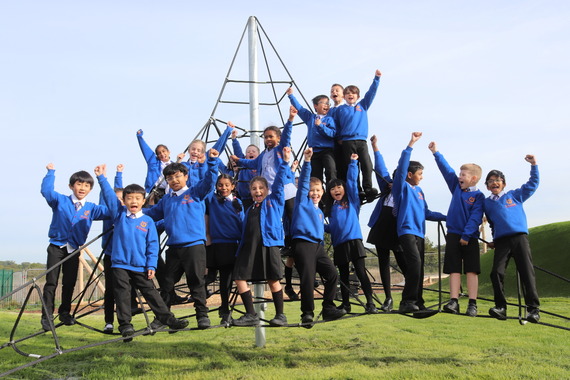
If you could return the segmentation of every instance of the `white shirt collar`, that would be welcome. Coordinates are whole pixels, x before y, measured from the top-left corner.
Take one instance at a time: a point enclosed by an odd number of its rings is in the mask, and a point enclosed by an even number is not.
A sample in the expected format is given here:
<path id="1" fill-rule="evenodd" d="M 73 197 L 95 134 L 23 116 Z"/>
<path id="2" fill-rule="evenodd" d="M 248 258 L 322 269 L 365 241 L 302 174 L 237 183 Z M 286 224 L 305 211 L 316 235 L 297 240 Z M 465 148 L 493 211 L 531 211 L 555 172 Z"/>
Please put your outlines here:
<path id="1" fill-rule="evenodd" d="M 186 186 L 181 189 L 177 191 L 172 191 L 171 193 L 171 197 L 174 192 L 177 196 L 183 195 L 181 194 L 185 193 L 188 189 L 188 186 Z"/>
<path id="2" fill-rule="evenodd" d="M 82 207 L 84 207 L 86 202 L 85 198 L 84 198 L 81 200 L 79 200 L 73 193 L 71 196 L 71 199 L 73 203 L 74 204 L 78 202 L 80 202 Z"/>
<path id="3" fill-rule="evenodd" d="M 133 215 L 135 215 L 135 219 L 138 218 L 139 218 L 144 215 L 141 209 L 139 212 L 138 210 L 138 212 Z M 127 211 L 127 217 L 131 217 L 129 216 L 134 214 L 128 210 Z"/>

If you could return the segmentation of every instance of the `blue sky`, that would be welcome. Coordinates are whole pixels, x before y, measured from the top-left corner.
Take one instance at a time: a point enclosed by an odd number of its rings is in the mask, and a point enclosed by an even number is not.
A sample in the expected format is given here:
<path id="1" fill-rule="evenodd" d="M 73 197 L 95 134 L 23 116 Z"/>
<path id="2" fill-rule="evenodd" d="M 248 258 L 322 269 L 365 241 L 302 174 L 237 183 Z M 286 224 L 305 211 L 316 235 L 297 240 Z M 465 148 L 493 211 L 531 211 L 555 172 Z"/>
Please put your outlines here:
<path id="1" fill-rule="evenodd" d="M 0 188 L 0 260 L 45 262 L 51 212 L 39 191 L 47 162 L 56 165 L 56 190 L 68 194 L 67 181 L 72 172 L 83 169 L 91 172 L 98 163 L 125 164 L 125 183 L 143 183 L 146 169 L 134 133 L 141 127 L 150 146 L 165 143 L 173 153 L 183 151 L 210 116 L 249 16 L 256 16 L 305 98 L 328 93 L 331 83 L 354 84 L 366 91 L 377 67 L 383 72 L 380 88 L 369 114 L 370 132 L 376 134 L 388 166 L 392 170 L 412 131 L 424 131 L 424 136 L 415 146 L 413 157 L 425 165 L 423 186 L 430 209 L 446 212 L 451 197 L 426 145 L 433 140 L 455 168 L 466 162 L 479 163 L 485 172 L 500 168 L 507 176 L 507 189 L 518 187 L 529 178 L 529 166 L 523 159 L 528 152 L 536 155 L 542 178 L 538 191 L 525 205 L 530 227 L 569 219 L 570 209 L 564 194 L 569 182 L 562 153 L 568 148 L 570 89 L 570 3 L 562 1 L 475 2 L 455 1 L 363 1 L 353 4 L 345 1 L 313 2 L 215 2 L 215 7 L 188 1 L 20 1 L 0 4 L 0 123 L 2 127 L 5 175 Z M 249 124 L 246 109 L 221 106 L 215 116 L 242 126 Z M 240 53 L 231 77 L 246 80 L 247 66 L 244 54 Z M 247 99 L 246 86 L 228 86 L 228 94 Z M 281 123 L 277 114 L 263 114 L 259 126 Z M 307 132 L 303 125 L 295 128 L 293 142 L 298 144 Z M 364 206 L 361 218 L 364 227 L 373 206 Z M 278 79 L 288 79 L 281 68 L 272 73 Z M 428 237 L 436 239 L 434 224 L 429 226 Z M 98 200 L 98 186 L 88 199 Z M 101 232 L 99 222 L 92 232 Z"/>

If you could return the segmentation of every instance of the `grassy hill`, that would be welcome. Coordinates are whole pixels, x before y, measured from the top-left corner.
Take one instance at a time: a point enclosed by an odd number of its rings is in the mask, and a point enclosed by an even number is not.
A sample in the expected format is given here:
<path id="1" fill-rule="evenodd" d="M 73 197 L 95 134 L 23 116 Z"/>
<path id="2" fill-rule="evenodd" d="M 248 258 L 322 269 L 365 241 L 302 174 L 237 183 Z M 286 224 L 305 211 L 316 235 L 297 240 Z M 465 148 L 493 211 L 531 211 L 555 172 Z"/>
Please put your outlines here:
<path id="1" fill-rule="evenodd" d="M 537 266 L 566 278 L 570 278 L 570 221 L 545 225 L 529 229 L 529 237 L 534 263 Z M 570 297 L 570 283 L 561 280 L 539 270 L 535 270 L 539 297 Z M 481 270 L 479 292 L 482 297 L 492 297 L 493 293 L 489 275 L 491 271 L 493 260 L 493 249 L 481 256 Z M 510 260 L 505 281 L 505 289 L 508 297 L 517 297 L 517 291 L 514 260 Z M 444 280 L 443 289 L 449 290 L 448 280 Z M 463 287 L 466 292 L 466 285 L 464 281 Z"/>

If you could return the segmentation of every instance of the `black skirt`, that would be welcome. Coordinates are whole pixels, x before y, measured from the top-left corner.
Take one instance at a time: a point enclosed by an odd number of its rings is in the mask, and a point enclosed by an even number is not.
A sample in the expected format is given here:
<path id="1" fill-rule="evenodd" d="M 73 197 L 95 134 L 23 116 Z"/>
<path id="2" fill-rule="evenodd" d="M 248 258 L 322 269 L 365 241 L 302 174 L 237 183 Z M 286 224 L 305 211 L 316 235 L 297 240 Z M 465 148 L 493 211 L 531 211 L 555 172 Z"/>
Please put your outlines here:
<path id="1" fill-rule="evenodd" d="M 399 243 L 396 226 L 397 220 L 392 213 L 393 208 L 388 206 L 383 206 L 379 217 L 377 221 L 370 231 L 367 240 L 367 242 L 388 250 L 397 250 Z"/>
<path id="2" fill-rule="evenodd" d="M 234 266 L 233 277 L 236 280 L 256 281 L 273 280 L 279 280 L 283 277 L 282 272 L 282 265 L 279 246 L 269 247 L 262 246 L 262 237 L 260 223 L 260 207 L 252 207 L 249 212 L 246 222 L 245 232 L 240 250 L 237 255 Z"/>
<path id="3" fill-rule="evenodd" d="M 366 256 L 365 250 L 361 239 L 355 239 L 346 242 L 334 247 L 334 263 L 336 266 L 346 264 L 352 260 L 353 262 L 360 258 L 365 258 Z"/>

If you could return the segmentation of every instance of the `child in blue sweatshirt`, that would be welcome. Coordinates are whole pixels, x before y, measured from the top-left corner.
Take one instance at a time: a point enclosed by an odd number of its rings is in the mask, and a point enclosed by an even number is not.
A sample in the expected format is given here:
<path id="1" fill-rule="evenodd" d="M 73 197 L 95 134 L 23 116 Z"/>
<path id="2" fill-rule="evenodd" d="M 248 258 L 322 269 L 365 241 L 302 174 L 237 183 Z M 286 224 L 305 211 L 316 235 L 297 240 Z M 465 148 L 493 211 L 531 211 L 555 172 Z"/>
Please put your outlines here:
<path id="1" fill-rule="evenodd" d="M 490 171 L 486 178 L 487 189 L 491 192 L 491 196 L 485 199 L 484 206 L 485 214 L 492 230 L 493 242 L 488 246 L 495 249 L 491 279 L 493 285 L 495 305 L 489 311 L 490 315 L 500 320 L 505 320 L 507 303 L 504 291 L 504 278 L 506 268 L 511 257 L 515 260 L 516 267 L 520 275 L 527 311 L 527 321 L 536 323 L 540 320 L 539 309 L 540 303 L 536 287 L 534 267 L 528 237 L 528 229 L 526 216 L 522 204 L 537 190 L 539 183 L 539 173 L 537 163 L 534 155 L 526 155 L 525 160 L 531 164 L 530 179 L 518 189 L 505 192 L 506 182 L 504 174 L 497 170 Z"/>
<path id="2" fill-rule="evenodd" d="M 378 148 L 376 135 L 373 135 L 370 140 L 374 152 L 376 177 L 381 193 L 381 195 L 371 215 L 368 225 L 370 229 L 367 242 L 375 245 L 379 265 L 380 277 L 386 298 L 380 309 L 386 312 L 392 311 L 393 305 L 393 301 L 391 293 L 390 256 L 390 251 L 392 251 L 399 267 L 404 276 L 406 269 L 402 250 L 398 238 L 396 226 L 396 219 L 394 211 L 394 200 L 392 192 L 392 178 L 389 173 L 383 158 Z"/>
<path id="3" fill-rule="evenodd" d="M 256 326 L 259 322 L 259 316 L 255 313 L 252 295 L 247 282 L 267 280 L 273 299 L 276 311 L 275 317 L 269 321 L 272 326 L 283 326 L 288 322 L 283 310 L 283 292 L 280 282 L 282 277 L 280 247 L 284 246 L 284 233 L 282 219 L 284 204 L 284 183 L 290 170 L 288 164 L 291 154 L 290 147 L 284 147 L 279 159 L 280 165 L 273 182 L 270 194 L 267 179 L 260 176 L 253 178 L 250 184 L 250 190 L 254 204 L 246 211 L 240 244 L 238 248 L 233 274 L 236 285 L 247 312 L 238 319 L 233 320 L 233 326 Z"/>
<path id="4" fill-rule="evenodd" d="M 233 177 L 223 173 L 217 179 L 215 191 L 207 197 L 206 202 L 207 234 L 208 238 L 207 249 L 207 263 L 208 273 L 219 271 L 220 275 L 220 289 L 221 305 L 219 309 L 222 325 L 231 323 L 229 304 L 229 295 L 232 283 L 232 273 L 236 254 L 242 231 L 244 215 L 243 205 L 240 199 L 234 196 L 235 184 Z"/>
<path id="5" fill-rule="evenodd" d="M 107 206 L 87 202 L 86 198 L 92 189 L 94 182 L 93 178 L 87 171 L 80 171 L 73 174 L 69 180 L 69 187 L 73 193 L 69 196 L 64 195 L 54 191 L 55 173 L 55 166 L 50 162 L 46 167 L 48 171 L 41 184 L 41 193 L 52 210 L 53 214 L 48 234 L 50 244 L 47 249 L 47 268 L 56 267 L 46 274 L 46 281 L 43 291 L 43 304 L 41 326 L 46 332 L 51 329 L 54 307 L 55 292 L 58 282 L 60 270 L 62 271 L 62 302 L 58 311 L 60 321 L 67 325 L 73 325 L 75 321 L 74 317 L 70 314 L 72 297 L 77 277 L 79 261 L 79 253 L 77 249 L 85 243 L 93 220 L 109 219 Z M 74 251 L 73 257 L 68 256 Z M 66 261 L 59 266 L 62 260 Z"/>
<path id="6" fill-rule="evenodd" d="M 365 268 L 365 251 L 362 240 L 362 235 L 359 222 L 360 202 L 357 186 L 358 166 L 358 155 L 353 153 L 348 170 L 346 183 L 338 178 L 329 182 L 328 187 L 327 215 L 329 219 L 329 224 L 325 226 L 325 231 L 330 233 L 334 250 L 334 262 L 339 270 L 341 285 L 341 292 L 343 303 L 341 307 L 348 313 L 351 309 L 350 299 L 349 266 L 351 261 L 356 274 L 359 280 L 366 299 L 365 312 L 371 314 L 379 313 L 374 303 L 372 287 Z"/>
<path id="7" fill-rule="evenodd" d="M 137 132 L 137 139 L 142 153 L 147 165 L 147 173 L 145 181 L 145 190 L 149 195 L 148 203 L 152 205 L 157 203 L 164 195 L 167 187 L 167 184 L 162 175 L 163 169 L 172 162 L 170 159 L 170 152 L 166 145 L 161 144 L 157 145 L 154 151 L 153 151 L 143 138 L 143 130 L 140 128 Z"/>
<path id="8" fill-rule="evenodd" d="M 140 291 L 156 317 L 153 326 L 167 325 L 172 329 L 184 329 L 188 324 L 187 320 L 175 318 L 166 305 L 154 285 L 153 279 L 155 274 L 157 264 L 159 245 L 158 236 L 154 221 L 142 212 L 142 208 L 145 201 L 145 189 L 135 184 L 129 185 L 123 189 L 123 205 L 118 199 L 106 178 L 106 165 L 98 165 L 95 170 L 105 201 L 108 206 L 114 221 L 113 253 L 111 258 L 114 283 L 113 288 L 116 302 L 119 330 L 124 338 L 124 342 L 130 342 L 135 331 L 131 322 L 131 287 Z"/>
<path id="9" fill-rule="evenodd" d="M 404 255 L 406 265 L 405 284 L 402 294 L 402 300 L 399 307 L 399 312 L 407 313 L 425 309 L 423 297 L 424 252 L 425 220 L 443 221 L 447 218 L 441 213 L 429 211 L 423 191 L 418 185 L 423 178 L 423 167 L 418 161 L 410 161 L 413 145 L 422 136 L 422 132 L 413 132 L 407 148 L 402 152 L 394 178 L 392 192 L 395 202 L 395 207 L 397 211 L 397 231 Z"/>
<path id="10" fill-rule="evenodd" d="M 475 317 L 477 314 L 478 276 L 480 272 L 480 256 L 478 240 L 479 236 L 479 227 L 482 222 L 484 195 L 475 187 L 482 175 L 482 170 L 480 166 L 475 164 L 463 164 L 458 177 L 439 151 L 435 142 L 431 142 L 428 147 L 434 155 L 437 164 L 452 194 L 452 198 L 447 215 L 447 232 L 443 272 L 450 275 L 450 300 L 443 308 L 444 312 L 456 314 L 460 312 L 458 300 L 461 284 L 461 272 L 466 274 L 469 301 L 466 315 Z"/>
<path id="11" fill-rule="evenodd" d="M 248 209 L 253 203 L 250 192 L 249 187 L 251 179 L 258 175 L 257 169 L 238 168 L 239 172 L 238 174 L 237 193 L 243 203 L 244 209 Z M 241 159 L 247 159 L 252 160 L 258 157 L 260 153 L 259 147 L 253 144 L 247 145 L 245 153 L 244 153 L 237 138 L 238 131 L 234 129 L 231 136 L 234 155 Z"/>
<path id="12" fill-rule="evenodd" d="M 304 108 L 293 95 L 293 88 L 288 88 L 287 93 L 291 103 L 298 111 L 299 116 L 307 126 L 307 145 L 312 148 L 313 152 L 311 160 L 311 165 L 312 169 L 311 176 L 319 179 L 323 182 L 323 169 L 324 171 L 327 183 L 331 180 L 336 178 L 336 167 L 334 155 L 334 139 L 336 131 L 335 123 L 333 118 L 327 115 L 330 108 L 329 98 L 324 95 L 319 95 L 312 99 L 316 114 Z"/>
<path id="13" fill-rule="evenodd" d="M 332 320 L 340 318 L 346 313 L 344 309 L 336 309 L 334 302 L 337 288 L 338 276 L 335 266 L 324 250 L 324 214 L 318 206 L 324 193 L 322 180 L 315 177 L 310 177 L 313 152 L 311 148 L 307 148 L 304 153 L 304 162 L 299 180 L 291 229 L 293 239 L 295 264 L 300 276 L 301 300 L 301 320 L 303 327 L 311 328 L 314 316 L 314 285 L 317 272 L 324 281 L 323 306 L 322 312 L 324 320 Z"/>
<path id="14" fill-rule="evenodd" d="M 208 309 L 206 305 L 206 293 L 204 283 L 204 274 L 206 270 L 206 248 L 205 207 L 204 200 L 212 190 L 217 176 L 217 169 L 219 152 L 211 148 L 207 162 L 208 171 L 203 180 L 191 187 L 187 186 L 189 176 L 187 167 L 180 163 L 174 163 L 166 167 L 163 173 L 172 191 L 171 193 L 161 199 L 161 201 L 145 213 L 156 221 L 164 219 L 164 225 L 168 238 L 167 242 L 166 261 L 167 272 L 163 294 L 170 294 L 177 280 L 176 276 L 180 267 L 184 269 L 190 293 L 194 300 L 198 328 L 205 329 L 209 327 Z M 171 302 L 166 303 L 170 306 Z"/>
<path id="15" fill-rule="evenodd" d="M 335 121 L 337 130 L 336 137 L 339 143 L 342 147 L 342 153 L 344 164 L 348 167 L 352 154 L 357 154 L 359 158 L 360 169 L 362 177 L 362 188 L 367 202 L 372 202 L 376 197 L 378 193 L 377 189 L 373 188 L 372 181 L 372 163 L 369 155 L 367 146 L 368 132 L 368 121 L 367 112 L 371 105 L 374 99 L 379 85 L 381 74 L 380 70 L 376 70 L 374 79 L 369 89 L 360 102 L 360 91 L 357 86 L 351 85 L 344 88 L 344 99 L 346 104 L 335 107 L 330 112 Z M 340 179 L 346 179 L 346 173 L 337 173 Z"/>

